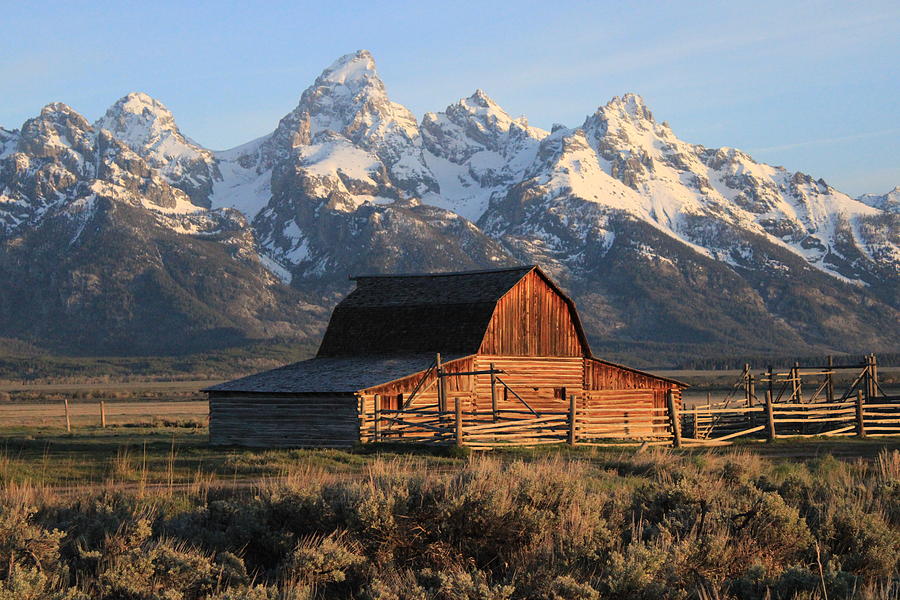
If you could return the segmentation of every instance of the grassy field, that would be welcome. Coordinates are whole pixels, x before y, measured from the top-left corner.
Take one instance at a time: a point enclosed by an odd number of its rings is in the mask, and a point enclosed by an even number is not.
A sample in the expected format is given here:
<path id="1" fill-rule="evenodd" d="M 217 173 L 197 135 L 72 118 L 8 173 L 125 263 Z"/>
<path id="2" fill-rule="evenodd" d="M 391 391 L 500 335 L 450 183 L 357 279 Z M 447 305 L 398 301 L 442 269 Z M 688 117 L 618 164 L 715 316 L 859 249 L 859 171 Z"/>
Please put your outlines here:
<path id="1" fill-rule="evenodd" d="M 360 474 L 377 458 L 399 458 L 413 454 L 429 465 L 445 469 L 463 466 L 468 453 L 449 448 L 434 452 L 400 446 L 370 445 L 348 450 L 272 450 L 209 447 L 207 428 L 199 424 L 170 421 L 170 426 L 82 426 L 68 434 L 57 426 L 0 427 L 0 478 L 7 483 L 72 488 L 80 486 L 137 488 L 142 485 L 169 485 L 184 486 L 202 483 L 216 486 L 247 485 L 269 478 L 285 477 L 312 469 L 339 474 Z M 773 444 L 747 443 L 724 449 L 697 449 L 678 451 L 681 456 L 720 454 L 741 448 L 773 462 L 790 462 L 831 456 L 843 460 L 874 460 L 881 451 L 900 449 L 900 440 L 892 438 L 858 440 L 851 438 L 828 438 L 815 441 L 780 440 Z M 496 450 L 490 454 L 507 459 L 531 459 L 560 456 L 598 462 L 633 455 L 635 448 L 568 448 L 563 446 L 538 449 Z"/>
<path id="2" fill-rule="evenodd" d="M 178 428 L 84 430 L 70 436 L 36 428 L 2 431 L 5 452 L 0 465 L 0 600 L 334 600 L 352 598 L 375 600 L 713 600 L 896 600 L 900 595 L 900 450 L 896 444 L 873 441 L 783 442 L 711 451 L 567 449 L 561 448 L 473 454 L 419 453 L 377 446 L 346 451 L 262 451 L 208 448 L 203 430 Z"/>
<path id="3" fill-rule="evenodd" d="M 190 426 L 204 426 L 208 416 L 208 402 L 204 400 L 144 401 L 105 401 L 104 406 L 107 424 L 113 426 L 162 425 L 186 424 Z M 0 405 L 0 427 L 20 427 L 65 428 L 65 406 L 62 401 L 35 403 L 9 403 Z M 69 402 L 69 415 L 71 427 L 78 429 L 100 424 L 100 400 L 74 400 Z"/>

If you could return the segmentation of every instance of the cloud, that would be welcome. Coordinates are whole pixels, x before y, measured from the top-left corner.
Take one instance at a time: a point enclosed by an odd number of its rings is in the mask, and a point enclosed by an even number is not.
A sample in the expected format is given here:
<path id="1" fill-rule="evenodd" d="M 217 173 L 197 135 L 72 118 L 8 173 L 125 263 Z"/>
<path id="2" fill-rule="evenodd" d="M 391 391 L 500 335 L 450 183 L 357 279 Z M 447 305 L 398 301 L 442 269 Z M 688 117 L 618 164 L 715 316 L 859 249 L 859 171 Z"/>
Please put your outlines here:
<path id="1" fill-rule="evenodd" d="M 789 150 L 806 147 L 825 145 L 848 141 L 873 138 L 896 134 L 900 133 L 900 128 L 891 128 L 881 130 L 843 136 L 816 139 L 775 146 L 748 149 L 752 153 L 762 153 Z"/>

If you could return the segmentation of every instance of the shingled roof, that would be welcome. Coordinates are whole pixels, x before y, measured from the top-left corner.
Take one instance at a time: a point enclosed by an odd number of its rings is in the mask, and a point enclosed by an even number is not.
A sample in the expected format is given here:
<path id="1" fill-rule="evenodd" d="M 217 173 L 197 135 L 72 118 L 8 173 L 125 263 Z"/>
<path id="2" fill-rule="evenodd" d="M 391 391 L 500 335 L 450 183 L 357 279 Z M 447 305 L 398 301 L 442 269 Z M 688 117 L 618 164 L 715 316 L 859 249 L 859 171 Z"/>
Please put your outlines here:
<path id="1" fill-rule="evenodd" d="M 442 352 L 462 355 L 477 353 L 497 302 L 504 295 L 535 267 L 530 266 L 467 272 L 361 276 L 353 278 L 358 286 L 335 308 L 317 356 L 322 357 L 424 353 Z"/>
<path id="2" fill-rule="evenodd" d="M 436 357 L 433 353 L 416 355 L 381 357 L 339 357 L 310 359 L 210 387 L 203 391 L 224 392 L 301 393 L 351 393 L 399 379 L 429 368 Z M 459 356 L 446 356 L 444 361 L 449 362 Z"/>

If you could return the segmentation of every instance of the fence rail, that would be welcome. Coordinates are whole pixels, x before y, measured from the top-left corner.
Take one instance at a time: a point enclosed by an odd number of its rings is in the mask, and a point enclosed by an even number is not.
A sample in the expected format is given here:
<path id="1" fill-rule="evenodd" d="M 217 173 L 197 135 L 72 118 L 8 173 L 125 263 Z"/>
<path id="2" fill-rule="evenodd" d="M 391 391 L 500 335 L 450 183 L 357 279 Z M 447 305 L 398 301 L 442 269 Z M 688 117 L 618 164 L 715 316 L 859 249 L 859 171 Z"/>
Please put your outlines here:
<path id="1" fill-rule="evenodd" d="M 740 439 L 762 441 L 788 437 L 881 436 L 900 436 L 900 402 L 865 403 L 860 392 L 851 401 L 812 403 L 774 402 L 771 393 L 767 391 L 764 404 L 740 407 L 700 406 L 682 410 L 675 401 L 674 393 L 669 391 L 665 408 L 624 403 L 620 404 L 588 405 L 585 398 L 569 397 L 569 411 L 535 412 L 519 409 L 499 410 L 486 413 L 462 409 L 461 398 L 453 398 L 453 410 L 439 410 L 436 406 L 388 410 L 379 408 L 377 400 L 374 414 L 365 415 L 361 427 L 362 438 L 369 441 L 456 445 L 480 449 L 564 443 L 589 446 L 666 445 L 689 447 L 729 445 Z"/>

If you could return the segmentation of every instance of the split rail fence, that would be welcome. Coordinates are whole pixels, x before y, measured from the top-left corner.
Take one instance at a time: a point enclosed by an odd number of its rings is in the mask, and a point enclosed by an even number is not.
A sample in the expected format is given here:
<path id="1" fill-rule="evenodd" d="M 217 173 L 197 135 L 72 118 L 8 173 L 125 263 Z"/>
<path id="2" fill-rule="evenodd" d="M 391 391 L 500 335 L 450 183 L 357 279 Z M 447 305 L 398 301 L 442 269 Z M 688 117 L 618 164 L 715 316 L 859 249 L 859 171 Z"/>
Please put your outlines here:
<path id="1" fill-rule="evenodd" d="M 800 395 L 802 374 L 795 365 L 782 379 L 782 392 L 775 394 L 776 373 L 770 368 L 760 380 L 769 384 L 762 402 L 757 402 L 752 375 L 746 378 L 744 406 L 731 406 L 729 401 L 682 409 L 674 391 L 668 391 L 666 407 L 638 405 L 625 389 L 620 398 L 610 398 L 608 393 L 563 394 L 568 400 L 568 410 L 535 411 L 522 399 L 522 409 L 492 409 L 489 413 L 464 409 L 473 405 L 466 393 L 456 395 L 446 403 L 450 411 L 433 406 L 389 410 L 380 408 L 380 398 L 376 395 L 373 414 L 364 415 L 361 429 L 363 440 L 379 442 L 398 442 L 463 446 L 479 449 L 556 444 L 588 446 L 667 445 L 678 447 L 729 445 L 738 440 L 770 441 L 786 437 L 900 436 L 900 397 L 885 395 L 878 385 L 873 355 L 849 390 L 837 398 L 834 393 L 831 368 L 825 372 L 826 380 L 805 403 Z"/>
<path id="2" fill-rule="evenodd" d="M 481 449 L 552 444 L 611 446 L 636 445 L 669 445 L 677 447 L 728 445 L 741 438 L 761 441 L 787 437 L 900 436 L 900 402 L 864 403 L 861 393 L 851 401 L 807 404 L 767 402 L 760 406 L 721 408 L 698 407 L 682 410 L 678 408 L 671 393 L 667 407 L 617 408 L 613 406 L 587 406 L 571 395 L 569 411 L 539 412 L 536 416 L 527 411 L 501 410 L 494 415 L 461 410 L 461 398 L 454 399 L 457 410 L 443 411 L 431 407 L 402 410 L 377 410 L 363 432 L 371 441 L 455 445 Z"/>

